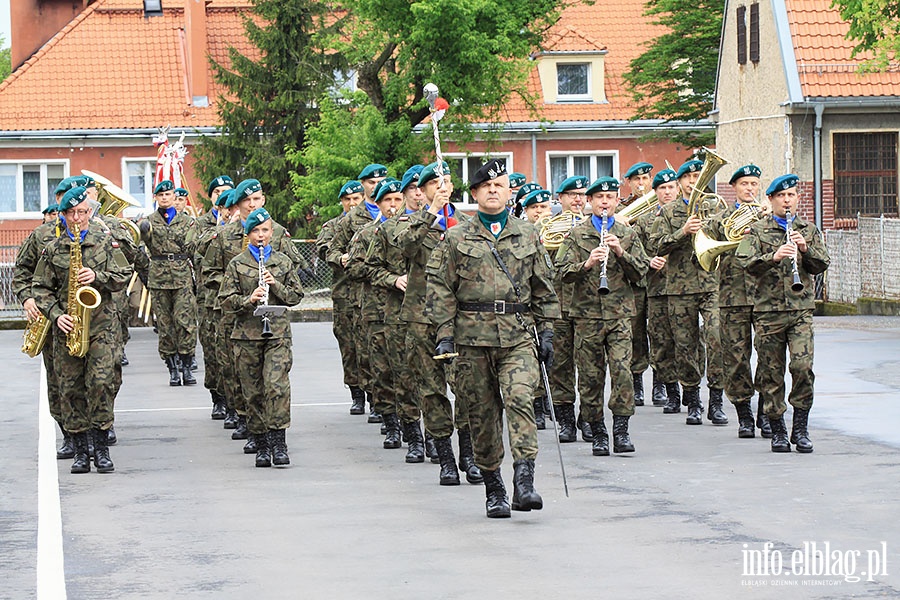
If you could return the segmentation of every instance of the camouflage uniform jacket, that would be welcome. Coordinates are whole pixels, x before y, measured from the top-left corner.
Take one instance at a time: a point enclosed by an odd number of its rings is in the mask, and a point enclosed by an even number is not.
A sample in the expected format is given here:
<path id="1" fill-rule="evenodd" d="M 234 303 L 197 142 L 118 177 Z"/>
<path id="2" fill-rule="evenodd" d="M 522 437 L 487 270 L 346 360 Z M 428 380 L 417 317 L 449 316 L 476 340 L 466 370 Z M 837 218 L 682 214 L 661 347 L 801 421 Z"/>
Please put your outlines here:
<path id="1" fill-rule="evenodd" d="M 316 239 L 315 245 L 317 257 L 322 261 L 327 261 L 327 253 L 331 242 L 335 234 L 337 224 L 345 214 L 341 214 L 324 223 Z"/>
<path id="2" fill-rule="evenodd" d="M 535 321 L 539 331 L 553 328 L 553 319 L 560 318 L 559 301 L 551 283 L 552 263 L 532 225 L 511 217 L 496 240 L 477 217 L 448 230 L 444 241 L 433 252 L 426 267 L 428 314 L 437 328 L 437 339 L 449 336 L 454 337 L 457 344 L 487 347 L 513 347 L 531 338 L 531 326 Z M 522 315 L 458 310 L 459 302 L 492 303 L 497 301 L 523 304 L 530 310 Z M 491 251 L 495 246 L 520 291 L 517 295 L 510 280 L 502 270 Z M 525 328 L 518 319 L 523 317 Z"/>
<path id="3" fill-rule="evenodd" d="M 333 267 L 332 299 L 337 307 L 352 306 L 359 306 L 361 283 L 350 278 L 340 260 L 342 255 L 349 252 L 351 241 L 355 233 L 373 220 L 365 206 L 365 202 L 361 202 L 339 221 L 335 227 L 334 235 L 329 245 L 325 260 Z"/>
<path id="4" fill-rule="evenodd" d="M 636 234 L 640 240 L 649 259 L 657 256 L 656 245 L 651 238 L 651 233 L 656 219 L 662 210 L 662 206 L 658 206 L 656 210 L 647 213 L 641 217 L 634 223 L 633 228 Z M 667 266 L 660 270 L 649 268 L 643 282 L 642 286 L 646 288 L 648 297 L 658 297 L 667 295 L 665 270 Z"/>
<path id="5" fill-rule="evenodd" d="M 134 239 L 131 229 L 123 223 L 123 219 L 109 215 L 99 215 L 98 218 L 115 240 L 119 242 L 119 246 L 129 263 L 133 264 L 137 254 L 138 246 Z"/>
<path id="6" fill-rule="evenodd" d="M 193 286 L 193 278 L 191 260 L 196 244 L 198 229 L 194 219 L 182 213 L 178 213 L 168 225 L 159 211 L 155 211 L 147 218 L 152 228 L 145 242 L 150 257 L 149 276 L 149 288 L 154 289 L 176 289 Z M 188 259 L 170 260 L 155 257 L 164 257 L 178 255 L 189 257 Z"/>
<path id="7" fill-rule="evenodd" d="M 372 282 L 372 274 L 366 260 L 367 251 L 375 237 L 375 233 L 381 222 L 372 221 L 354 234 L 350 244 L 349 253 L 350 257 L 347 264 L 347 274 L 359 287 L 359 302 L 363 319 L 368 322 L 384 322 L 384 309 L 387 302 L 387 288 L 374 286 Z"/>
<path id="8" fill-rule="evenodd" d="M 719 288 L 718 303 L 720 307 L 752 306 L 750 292 L 754 283 L 754 277 L 750 276 L 745 269 L 738 264 L 733 251 L 728 251 L 720 255 L 718 268 L 719 282 Z M 733 207 L 729 208 L 711 217 L 704 225 L 704 232 L 714 240 L 726 241 L 723 222 L 737 210 Z"/>
<path id="9" fill-rule="evenodd" d="M 219 225 L 217 213 L 212 212 L 216 209 L 211 209 L 195 219 L 198 229 L 199 235 Z"/>
<path id="10" fill-rule="evenodd" d="M 400 276 L 406 275 L 408 270 L 407 263 L 398 239 L 409 226 L 410 215 L 402 214 L 383 222 L 376 228 L 373 238 L 366 251 L 365 262 L 369 273 L 371 285 L 376 289 L 384 289 L 386 293 L 385 302 L 382 307 L 383 321 L 388 324 L 399 325 L 402 321 L 399 314 L 406 294 L 395 286 Z M 364 298 L 363 303 L 365 312 L 365 304 L 368 298 Z"/>
<path id="11" fill-rule="evenodd" d="M 96 279 L 89 285 L 101 294 L 101 305 L 92 311 L 90 329 L 92 333 L 117 329 L 121 326 L 111 294 L 127 287 L 133 271 L 117 242 L 96 223 L 92 222 L 81 246 L 82 265 L 94 270 Z M 72 242 L 67 234 L 63 233 L 59 238 L 53 240 L 44 250 L 35 272 L 32 289 L 38 308 L 54 323 L 62 314 L 67 313 L 70 259 Z"/>
<path id="12" fill-rule="evenodd" d="M 408 227 L 399 232 L 398 241 L 408 265 L 408 282 L 400 313 L 401 321 L 425 324 L 432 323 L 425 312 L 426 300 L 426 275 L 425 268 L 434 249 L 444 238 L 446 234 L 445 230 L 433 226 L 439 217 L 423 208 L 409 216 Z"/>
<path id="13" fill-rule="evenodd" d="M 693 252 L 693 236 L 684 234 L 682 228 L 688 218 L 686 205 L 683 200 L 674 200 L 663 207 L 658 218 L 654 222 L 651 234 L 651 245 L 657 247 L 656 254 L 660 256 L 667 256 L 667 265 L 662 271 L 666 278 L 666 288 L 668 295 L 678 295 L 714 292 L 718 290 L 717 272 L 708 273 L 699 267 Z"/>
<path id="14" fill-rule="evenodd" d="M 629 226 L 616 222 L 608 232 L 619 237 L 624 253 L 620 258 L 610 249 L 607 265 L 607 276 L 610 293 L 604 296 L 598 294 L 600 282 L 601 264 L 597 264 L 587 271 L 583 267 L 593 249 L 600 245 L 601 238 L 592 221 L 588 220 L 575 227 L 563 242 L 557 253 L 556 262 L 559 277 L 563 282 L 573 284 L 573 299 L 568 311 L 572 318 L 612 319 L 629 318 L 635 315 L 634 297 L 631 284 L 642 281 L 649 267 L 649 261 L 635 232 Z"/>
<path id="15" fill-rule="evenodd" d="M 198 305 L 213 308 L 216 304 L 218 290 L 212 290 L 204 284 L 203 272 L 202 268 L 203 260 L 212 242 L 217 236 L 224 229 L 224 225 L 219 225 L 201 232 L 198 238 L 194 256 L 194 265 L 198 266 L 196 272 L 198 280 L 197 285 L 197 299 Z"/>
<path id="16" fill-rule="evenodd" d="M 58 220 L 49 223 L 41 224 L 32 231 L 21 245 L 16 256 L 12 289 L 17 298 L 21 304 L 32 297 L 32 280 L 43 249 L 60 236 L 62 227 Z"/>
<path id="17" fill-rule="evenodd" d="M 745 269 L 754 278 L 750 291 L 755 312 L 784 311 L 815 309 L 815 289 L 812 276 L 823 272 L 828 268 L 830 259 L 821 234 L 814 224 L 795 218 L 793 228 L 802 234 L 807 244 L 807 252 L 798 254 L 797 266 L 804 288 L 800 293 L 792 291 L 792 261 L 788 259 L 776 263 L 772 261 L 775 251 L 785 242 L 786 232 L 771 216 L 752 224 L 749 233 L 745 235 L 735 254 L 736 263 Z"/>
<path id="18" fill-rule="evenodd" d="M 227 266 L 218 298 L 224 311 L 235 316 L 234 328 L 230 334 L 230 339 L 247 340 L 263 340 L 262 333 L 263 327 L 261 317 L 252 315 L 258 303 L 248 300 L 259 284 L 259 264 L 249 250 L 244 250 L 232 259 Z M 269 285 L 268 305 L 293 306 L 299 304 L 304 295 L 297 271 L 293 262 L 286 254 L 273 250 L 264 266 L 275 277 L 275 283 Z M 283 338 L 291 338 L 290 317 L 289 311 L 280 316 L 270 316 L 270 326 L 274 339 Z"/>

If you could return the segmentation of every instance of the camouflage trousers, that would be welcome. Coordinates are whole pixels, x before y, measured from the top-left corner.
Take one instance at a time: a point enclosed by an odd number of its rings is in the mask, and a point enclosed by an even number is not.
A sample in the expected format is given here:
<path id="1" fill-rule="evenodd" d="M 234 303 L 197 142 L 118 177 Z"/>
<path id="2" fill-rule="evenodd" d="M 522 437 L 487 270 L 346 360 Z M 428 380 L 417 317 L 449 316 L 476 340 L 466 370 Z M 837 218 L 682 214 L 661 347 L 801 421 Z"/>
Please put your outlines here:
<path id="1" fill-rule="evenodd" d="M 750 401 L 755 391 L 751 366 L 751 360 L 753 345 L 753 326 L 752 322 L 753 312 L 752 306 L 730 306 L 719 308 L 720 322 L 720 336 L 722 348 L 724 376 L 724 390 L 729 400 L 734 404 Z"/>
<path id="2" fill-rule="evenodd" d="M 367 327 L 369 343 L 368 350 L 371 373 L 371 392 L 374 396 L 373 405 L 376 412 L 383 415 L 397 413 L 397 392 L 389 355 L 389 347 L 387 327 L 383 322 L 369 321 Z"/>
<path id="3" fill-rule="evenodd" d="M 164 360 L 177 354 L 194 355 L 197 341 L 197 324 L 195 295 L 189 286 L 184 288 L 174 289 L 151 289 L 151 295 L 153 306 L 153 311 L 156 317 L 159 336 L 158 349 L 160 357 Z"/>
<path id="4" fill-rule="evenodd" d="M 786 353 L 790 355 L 789 371 L 793 382 L 787 401 L 794 407 L 808 410 L 812 407 L 815 376 L 813 370 L 814 348 L 814 336 L 812 326 L 812 309 L 780 312 L 753 312 L 753 319 L 756 335 L 757 366 L 756 385 L 763 403 L 763 410 L 770 419 L 780 418 L 786 410 L 785 395 L 785 383 Z"/>
<path id="5" fill-rule="evenodd" d="M 581 402 L 580 412 L 583 419 L 589 423 L 603 420 L 603 404 L 607 366 L 610 374 L 611 390 L 608 406 L 614 416 L 630 416 L 634 414 L 634 391 L 630 367 L 632 360 L 631 319 L 579 319 L 575 329 L 575 360 L 579 375 L 578 385 Z"/>
<path id="6" fill-rule="evenodd" d="M 632 373 L 641 374 L 650 367 L 650 350 L 647 326 L 648 312 L 648 302 L 646 288 L 640 287 L 632 287 L 636 312 L 631 320 L 632 338 L 632 356 L 630 369 Z"/>
<path id="7" fill-rule="evenodd" d="M 126 294 L 126 290 L 115 291 L 111 294 L 119 324 L 118 330 L 120 345 L 123 349 L 125 344 L 130 338 L 130 334 L 128 328 L 128 323 L 130 316 L 130 308 L 129 299 Z"/>
<path id="8" fill-rule="evenodd" d="M 341 357 L 344 384 L 349 387 L 361 387 L 359 368 L 357 362 L 356 343 L 353 336 L 358 333 L 356 323 L 359 310 L 355 306 L 339 308 L 337 301 L 333 308 L 333 315 L 332 332 L 338 343 Z"/>
<path id="9" fill-rule="evenodd" d="M 695 294 L 673 295 L 668 296 L 668 310 L 674 338 L 677 375 L 682 386 L 686 388 L 696 388 L 700 385 L 704 370 L 701 346 L 705 346 L 707 386 L 712 389 L 721 389 L 724 381 L 719 328 L 719 316 L 717 304 L 717 292 Z M 703 319 L 702 331 L 698 320 L 701 315 Z"/>
<path id="10" fill-rule="evenodd" d="M 56 374 L 55 357 L 55 347 L 56 343 L 54 339 L 57 333 L 62 334 L 55 324 L 52 323 L 41 352 L 47 380 L 47 389 L 49 404 L 49 410 L 51 415 L 62 429 L 64 424 L 62 405 L 58 378 Z"/>
<path id="11" fill-rule="evenodd" d="M 241 385 L 240 378 L 234 373 L 237 366 L 235 340 L 231 340 L 231 333 L 234 328 L 235 319 L 232 315 L 217 311 L 221 318 L 221 325 L 217 333 L 217 346 L 220 350 L 219 355 L 221 374 L 226 400 L 226 408 L 236 411 L 240 415 L 246 416 L 247 412 Z"/>
<path id="12" fill-rule="evenodd" d="M 668 309 L 668 296 L 654 296 L 648 298 L 648 332 L 650 340 L 651 363 L 656 375 L 658 382 L 667 383 L 676 383 L 678 379 L 675 356 L 675 344 Z"/>
<path id="13" fill-rule="evenodd" d="M 111 329 L 91 334 L 88 352 L 84 358 L 73 357 L 68 354 L 65 337 L 61 332 L 53 337 L 55 345 L 53 349 L 56 374 L 59 384 L 63 422 L 65 429 L 71 433 L 78 433 L 94 429 L 107 429 L 113 424 L 115 393 L 121 383 L 121 350 L 118 340 L 119 332 Z"/>
<path id="14" fill-rule="evenodd" d="M 198 336 L 203 352 L 204 374 L 204 387 L 209 390 L 224 394 L 224 386 L 221 381 L 219 357 L 216 347 L 216 330 L 221 320 L 209 306 L 198 306 Z"/>
<path id="15" fill-rule="evenodd" d="M 402 422 L 407 423 L 418 421 L 420 417 L 420 408 L 417 403 L 411 371 L 405 345 L 406 333 L 402 323 L 386 323 L 386 328 L 388 355 L 394 383 L 397 412 Z"/>
<path id="16" fill-rule="evenodd" d="M 374 394 L 374 387 L 372 367 L 370 361 L 370 355 L 369 324 L 362 318 L 359 307 L 354 307 L 355 313 L 353 324 L 354 322 L 353 340 L 355 345 L 356 365 L 358 386 L 369 392 Z"/>
<path id="17" fill-rule="evenodd" d="M 289 428 L 291 421 L 291 389 L 289 376 L 292 365 L 292 340 L 288 338 L 272 338 L 265 340 L 234 340 L 236 370 L 243 396 L 249 431 L 255 434 L 262 434 L 269 430 Z"/>
<path id="18" fill-rule="evenodd" d="M 574 404 L 576 399 L 575 389 L 576 381 L 574 353 L 575 321 L 568 317 L 554 320 L 554 332 L 553 345 L 554 351 L 553 362 L 548 373 L 553 401 L 555 405 Z"/>
<path id="19" fill-rule="evenodd" d="M 509 348 L 456 346 L 460 356 L 455 360 L 456 382 L 459 393 L 465 399 L 476 464 L 480 469 L 495 470 L 499 468 L 504 458 L 503 434 L 503 412 L 506 412 L 510 449 L 514 460 L 535 459 L 538 451 L 537 432 L 532 401 L 535 372 L 539 367 L 535 347 L 529 339 Z"/>
<path id="20" fill-rule="evenodd" d="M 432 359 L 435 343 L 435 326 L 428 324 L 410 322 L 406 324 L 405 344 L 406 355 L 420 403 L 426 431 L 438 439 L 448 438 L 453 432 L 454 428 L 453 408 L 447 396 L 447 379 L 443 362 Z"/>

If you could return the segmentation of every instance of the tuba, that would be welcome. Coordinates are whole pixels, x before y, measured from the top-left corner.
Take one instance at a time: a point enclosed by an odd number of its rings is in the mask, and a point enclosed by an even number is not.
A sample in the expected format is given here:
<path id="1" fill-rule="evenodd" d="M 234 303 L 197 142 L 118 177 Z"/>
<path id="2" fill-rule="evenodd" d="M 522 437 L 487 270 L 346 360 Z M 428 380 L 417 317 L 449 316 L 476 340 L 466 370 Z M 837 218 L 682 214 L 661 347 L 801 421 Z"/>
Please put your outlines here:
<path id="1" fill-rule="evenodd" d="M 712 193 L 707 193 L 704 191 L 710 182 L 714 179 L 716 174 L 728 161 L 718 155 L 710 149 L 703 147 L 705 154 L 704 162 L 697 180 L 690 194 L 687 210 L 688 216 L 697 215 L 702 219 L 707 217 L 712 211 L 708 209 L 704 209 L 704 205 L 713 199 L 717 203 L 724 203 L 719 195 Z"/>
<path id="2" fill-rule="evenodd" d="M 96 173 L 83 169 L 81 173 L 94 179 L 98 194 L 98 200 L 101 204 L 99 211 L 100 214 L 117 217 L 122 210 L 129 207 L 142 208 L 141 204 L 127 192 L 104 177 Z M 130 230 L 136 246 L 141 243 L 141 232 L 137 225 L 129 219 L 121 218 L 120 221 Z"/>
<path id="3" fill-rule="evenodd" d="M 92 311 L 100 305 L 101 301 L 100 292 L 91 286 L 78 286 L 77 275 L 82 267 L 82 259 L 80 235 L 80 227 L 75 223 L 73 232 L 74 240 L 70 249 L 69 280 L 68 289 L 67 312 L 74 320 L 74 329 L 66 335 L 66 344 L 69 355 L 76 357 L 83 357 L 87 354 L 90 344 L 90 324 Z"/>
<path id="4" fill-rule="evenodd" d="M 588 218 L 588 216 L 577 214 L 570 211 L 565 211 L 557 215 L 544 217 L 535 224 L 539 230 L 539 235 L 541 242 L 548 251 L 557 250 L 568 233 L 572 229 Z"/>

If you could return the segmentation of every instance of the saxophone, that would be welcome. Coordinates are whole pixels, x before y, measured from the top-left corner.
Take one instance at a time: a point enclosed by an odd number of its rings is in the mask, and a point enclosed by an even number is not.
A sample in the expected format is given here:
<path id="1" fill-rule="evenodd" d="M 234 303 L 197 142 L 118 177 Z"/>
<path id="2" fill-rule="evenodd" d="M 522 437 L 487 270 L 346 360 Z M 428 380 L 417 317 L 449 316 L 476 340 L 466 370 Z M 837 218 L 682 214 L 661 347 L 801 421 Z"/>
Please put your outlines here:
<path id="1" fill-rule="evenodd" d="M 78 286 L 77 275 L 82 267 L 80 228 L 79 224 L 73 224 L 73 234 L 74 240 L 70 248 L 69 280 L 68 289 L 67 312 L 72 318 L 74 322 L 74 328 L 66 337 L 66 344 L 69 355 L 76 357 L 83 357 L 87 354 L 90 344 L 90 323 L 92 310 L 97 308 L 101 302 L 100 292 L 91 286 Z"/>
<path id="2" fill-rule="evenodd" d="M 51 326 L 49 319 L 42 314 L 36 319 L 29 322 L 25 330 L 21 351 L 32 358 L 36 357 L 41 352 L 44 345 Z"/>

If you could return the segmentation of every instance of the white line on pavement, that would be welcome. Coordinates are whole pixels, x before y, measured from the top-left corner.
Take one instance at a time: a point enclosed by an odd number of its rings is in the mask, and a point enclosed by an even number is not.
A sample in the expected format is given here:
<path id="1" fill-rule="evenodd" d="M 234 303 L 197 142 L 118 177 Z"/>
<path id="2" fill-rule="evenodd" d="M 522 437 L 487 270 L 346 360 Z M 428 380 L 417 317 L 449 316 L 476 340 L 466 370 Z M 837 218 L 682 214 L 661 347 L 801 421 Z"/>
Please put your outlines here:
<path id="1" fill-rule="evenodd" d="M 155 408 L 115 409 L 116 414 L 125 413 L 138 413 L 161 412 L 192 411 L 205 410 L 209 410 L 210 406 L 202 406 L 198 407 L 179 407 Z M 347 406 L 349 402 L 337 402 L 335 403 L 292 403 L 291 407 L 312 407 L 335 406 Z"/>
<path id="2" fill-rule="evenodd" d="M 60 497 L 55 443 L 56 443 L 55 423 L 49 412 L 49 402 L 47 393 L 46 372 L 42 361 L 40 381 L 39 430 L 38 513 L 37 569 L 37 600 L 63 600 L 67 598 L 65 576 Z"/>

